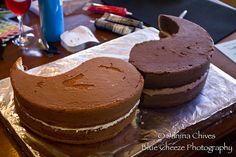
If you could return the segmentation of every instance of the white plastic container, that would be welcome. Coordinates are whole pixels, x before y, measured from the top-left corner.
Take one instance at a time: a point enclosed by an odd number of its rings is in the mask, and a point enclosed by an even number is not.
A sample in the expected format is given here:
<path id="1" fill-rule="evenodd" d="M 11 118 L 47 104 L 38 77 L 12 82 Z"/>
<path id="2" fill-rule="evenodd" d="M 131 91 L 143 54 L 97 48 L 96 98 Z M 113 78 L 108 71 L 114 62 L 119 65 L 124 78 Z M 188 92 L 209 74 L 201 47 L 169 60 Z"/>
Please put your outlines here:
<path id="1" fill-rule="evenodd" d="M 74 53 L 89 47 L 92 46 L 96 45 L 100 43 L 90 30 L 88 27 L 83 26 L 79 26 L 74 29 L 69 31 L 64 32 L 60 37 L 61 39 L 61 45 L 68 51 Z"/>

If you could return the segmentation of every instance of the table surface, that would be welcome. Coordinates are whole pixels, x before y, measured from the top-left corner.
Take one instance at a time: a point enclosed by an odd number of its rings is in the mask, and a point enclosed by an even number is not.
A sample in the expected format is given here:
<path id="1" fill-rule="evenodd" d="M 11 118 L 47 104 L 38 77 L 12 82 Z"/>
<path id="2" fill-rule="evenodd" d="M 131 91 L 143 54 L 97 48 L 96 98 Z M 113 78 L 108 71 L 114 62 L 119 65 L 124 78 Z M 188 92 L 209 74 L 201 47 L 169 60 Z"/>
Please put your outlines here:
<path id="1" fill-rule="evenodd" d="M 22 49 L 19 47 L 17 47 L 10 42 L 3 52 L 3 60 L 0 60 L 0 80 L 9 76 L 9 70 L 18 57 L 22 57 L 24 64 L 29 69 L 44 64 L 51 62 L 60 58 L 62 58 L 71 54 L 61 47 L 59 43 L 54 44 L 59 48 L 60 54 L 50 57 L 43 55 L 40 56 L 41 52 L 39 49 L 32 46 L 34 51 L 32 51 L 32 48 L 27 49 Z M 80 9 L 78 9 L 75 14 L 65 17 L 66 29 L 71 29 L 79 25 L 84 25 L 89 27 L 98 39 L 99 41 L 104 42 L 108 41 L 115 38 L 119 37 L 118 35 L 108 32 L 109 31 L 98 30 L 93 26 L 95 25 L 89 21 L 101 16 L 99 15 L 84 12 Z M 0 122 L 0 156 L 8 157 L 12 157 L 25 156 L 19 148 L 12 136 L 8 133 L 4 126 Z M 224 56 L 224 55 L 217 51 L 213 56 L 212 62 L 227 73 L 236 78 L 236 64 Z M 37 36 L 39 28 L 39 17 L 29 11 L 24 17 L 24 23 L 34 28 L 34 32 Z M 221 41 L 222 42 L 228 41 L 236 38 L 236 32 Z M 236 137 L 231 136 L 230 132 L 231 133 L 236 129 L 235 125 L 233 130 L 232 128 L 231 131 L 224 135 L 227 139 L 226 135 L 230 135 L 236 142 Z M 230 4 L 235 4 L 233 0 L 224 0 Z M 221 123 L 218 129 L 224 128 L 225 123 Z M 236 118 L 234 118 L 234 122 L 236 122 Z"/>

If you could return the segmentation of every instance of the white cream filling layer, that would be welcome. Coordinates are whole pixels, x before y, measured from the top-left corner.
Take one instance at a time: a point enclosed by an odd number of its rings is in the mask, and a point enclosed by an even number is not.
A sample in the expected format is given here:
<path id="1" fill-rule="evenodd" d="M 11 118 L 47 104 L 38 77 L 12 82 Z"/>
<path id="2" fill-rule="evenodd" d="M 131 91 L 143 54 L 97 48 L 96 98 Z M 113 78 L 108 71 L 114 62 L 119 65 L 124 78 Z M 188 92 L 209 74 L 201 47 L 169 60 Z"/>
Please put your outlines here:
<path id="1" fill-rule="evenodd" d="M 201 78 L 196 81 L 186 85 L 175 88 L 171 88 L 155 89 L 145 89 L 144 88 L 143 93 L 148 95 L 151 96 L 159 95 L 174 94 L 181 92 L 183 92 L 187 90 L 185 89 L 190 89 L 190 90 L 197 86 L 199 84 L 207 77 L 208 71 L 201 77 Z"/>
<path id="2" fill-rule="evenodd" d="M 33 117 L 29 114 L 26 112 L 24 112 L 24 114 L 35 121 L 37 121 L 37 122 L 42 124 L 43 125 L 51 128 L 55 130 L 68 131 L 82 132 L 85 131 L 94 131 L 106 129 L 113 126 L 127 118 L 134 112 L 138 105 L 140 101 L 139 99 L 137 102 L 131 110 L 123 116 L 119 118 L 114 121 L 108 123 L 95 126 L 82 128 L 67 128 L 51 125 L 43 121 Z M 16 99 L 18 106 L 19 104 L 19 103 L 17 99 Z"/>

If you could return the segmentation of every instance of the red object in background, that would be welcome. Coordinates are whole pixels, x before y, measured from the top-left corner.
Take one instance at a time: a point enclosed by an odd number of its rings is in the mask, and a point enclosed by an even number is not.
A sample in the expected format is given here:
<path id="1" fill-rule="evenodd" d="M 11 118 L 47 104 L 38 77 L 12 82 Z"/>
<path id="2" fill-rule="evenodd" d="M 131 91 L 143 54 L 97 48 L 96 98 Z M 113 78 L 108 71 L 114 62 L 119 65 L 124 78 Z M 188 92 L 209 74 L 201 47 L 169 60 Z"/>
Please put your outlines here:
<path id="1" fill-rule="evenodd" d="M 31 0 L 5 0 L 7 8 L 12 11 L 12 12 L 18 16 L 21 15 L 25 14 L 29 9 L 31 2 Z"/>
<path id="2" fill-rule="evenodd" d="M 88 11 L 99 13 L 111 13 L 123 16 L 130 15 L 132 15 L 132 13 L 128 12 L 126 8 L 119 7 L 113 6 L 105 5 L 94 3 L 88 3 L 84 6 L 86 7 L 83 7 L 83 10 Z"/>

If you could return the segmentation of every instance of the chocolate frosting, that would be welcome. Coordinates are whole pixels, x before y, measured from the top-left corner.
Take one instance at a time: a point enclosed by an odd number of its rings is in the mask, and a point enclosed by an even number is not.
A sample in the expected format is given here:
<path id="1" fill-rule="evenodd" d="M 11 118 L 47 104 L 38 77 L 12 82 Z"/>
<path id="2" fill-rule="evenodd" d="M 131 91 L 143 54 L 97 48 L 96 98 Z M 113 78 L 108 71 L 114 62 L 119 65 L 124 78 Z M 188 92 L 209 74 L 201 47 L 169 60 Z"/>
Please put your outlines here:
<path id="1" fill-rule="evenodd" d="M 12 86 L 13 86 L 15 97 L 19 103 L 22 110 L 34 117 L 52 125 L 66 127 L 84 127 L 93 126 L 109 122 L 119 118 L 129 111 L 135 104 L 138 100 L 141 94 L 143 86 L 143 78 L 133 65 L 122 60 L 113 58 L 103 57 L 92 59 L 83 63 L 79 66 L 72 70 L 63 74 L 52 77 L 35 76 L 25 73 L 22 67 L 20 58 L 12 68 L 10 73 Z"/>
<path id="2" fill-rule="evenodd" d="M 159 88 L 176 87 L 184 85 L 195 81 L 201 77 L 207 70 L 209 66 L 211 56 L 214 50 L 213 40 L 205 30 L 199 26 L 187 20 L 172 16 L 166 15 L 160 15 L 158 24 L 160 29 L 160 40 L 149 41 L 137 44 L 131 50 L 129 62 L 131 63 L 143 74 L 145 82 L 145 88 L 149 88 L 154 89 Z"/>

